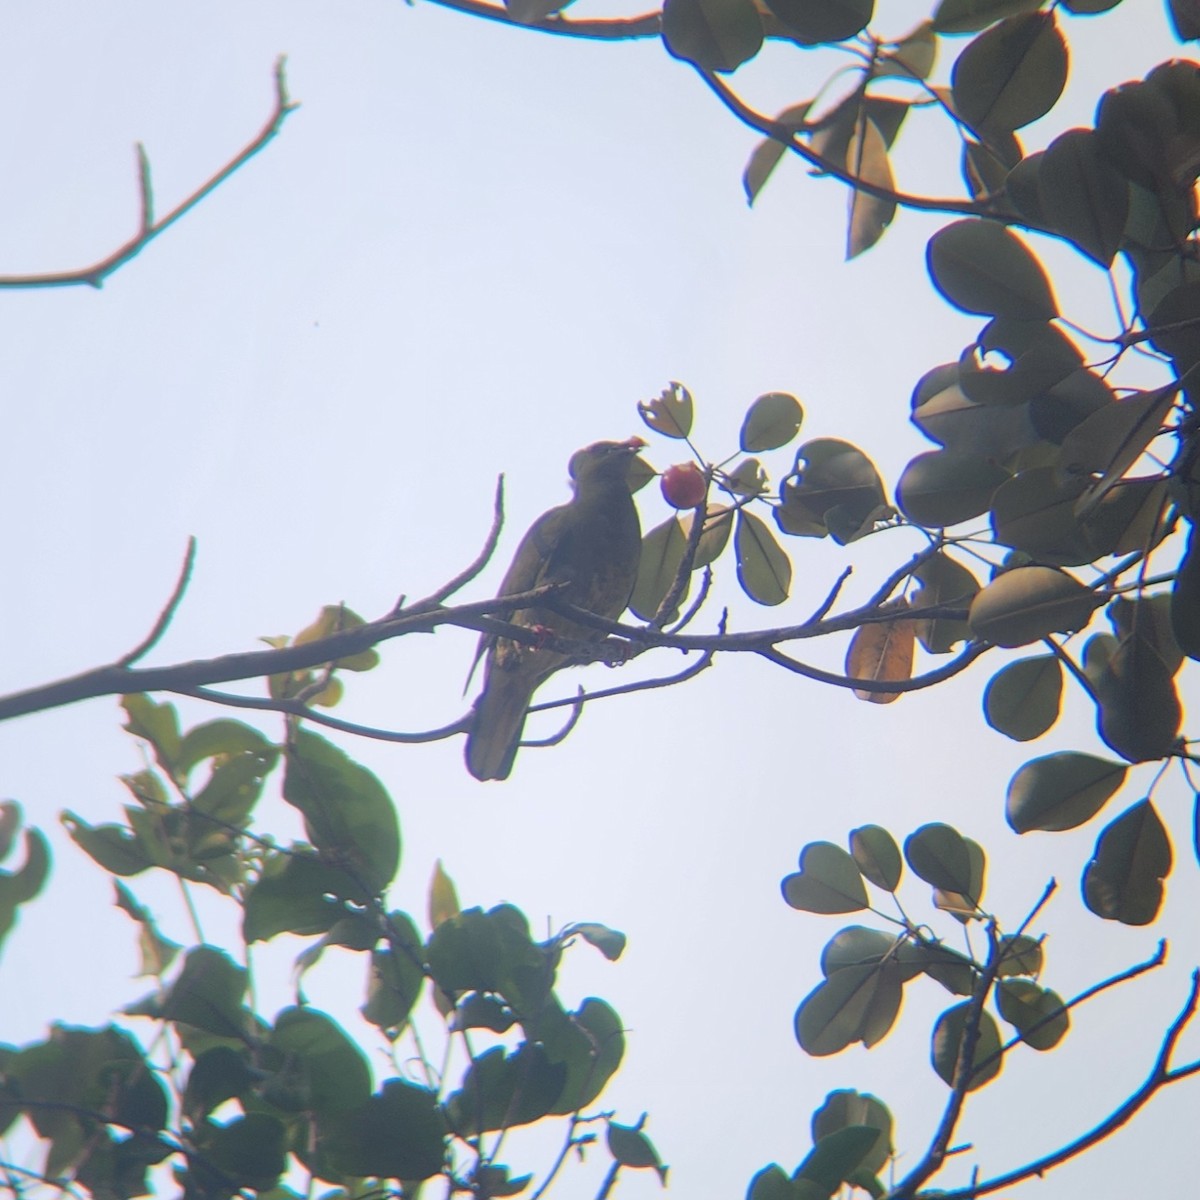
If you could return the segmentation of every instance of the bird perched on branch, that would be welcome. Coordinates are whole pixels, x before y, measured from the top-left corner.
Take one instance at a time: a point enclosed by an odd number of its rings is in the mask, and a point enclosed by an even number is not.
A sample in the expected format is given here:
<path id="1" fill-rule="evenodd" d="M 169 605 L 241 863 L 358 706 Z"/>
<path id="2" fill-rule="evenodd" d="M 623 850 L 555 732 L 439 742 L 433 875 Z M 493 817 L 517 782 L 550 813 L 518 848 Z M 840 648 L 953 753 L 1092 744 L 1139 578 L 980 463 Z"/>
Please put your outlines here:
<path id="1" fill-rule="evenodd" d="M 636 436 L 623 442 L 600 441 L 574 453 L 568 466 L 574 493 L 570 501 L 543 514 L 524 535 L 498 593 L 504 597 L 556 582 L 566 585 L 559 594 L 571 604 L 608 619 L 616 619 L 625 609 L 636 581 L 641 549 L 640 524 L 628 482 L 629 464 L 646 443 Z M 468 771 L 479 780 L 501 780 L 509 777 L 533 693 L 554 672 L 573 663 L 570 655 L 545 647 L 487 635 L 480 642 L 480 653 L 486 653 L 483 689 L 475 704 L 465 752 Z M 559 615 L 549 608 L 534 607 L 513 612 L 506 620 L 557 637 L 578 641 L 601 641 L 605 634 Z"/>

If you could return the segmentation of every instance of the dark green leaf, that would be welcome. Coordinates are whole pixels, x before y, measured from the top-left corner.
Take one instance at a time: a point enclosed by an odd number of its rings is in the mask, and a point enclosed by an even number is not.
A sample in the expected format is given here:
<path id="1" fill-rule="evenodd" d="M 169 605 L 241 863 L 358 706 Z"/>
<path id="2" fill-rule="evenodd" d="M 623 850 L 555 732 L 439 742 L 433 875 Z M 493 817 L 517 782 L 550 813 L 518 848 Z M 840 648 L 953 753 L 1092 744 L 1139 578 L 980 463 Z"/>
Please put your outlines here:
<path id="1" fill-rule="evenodd" d="M 778 605 L 788 598 L 792 574 L 791 562 L 778 544 L 770 529 L 762 520 L 743 508 L 738 511 L 734 536 L 738 580 L 746 594 L 757 603 L 768 606 Z"/>
<path id="2" fill-rule="evenodd" d="M 933 607 L 959 607 L 966 611 L 980 587 L 974 575 L 956 560 L 940 550 L 915 568 L 914 576 L 921 583 L 912 596 L 911 607 L 915 610 Z M 916 620 L 917 636 L 929 653 L 947 653 L 956 644 L 969 638 L 970 632 L 965 617 L 958 619 L 950 617 L 922 618 Z"/>
<path id="3" fill-rule="evenodd" d="M 642 620 L 649 621 L 655 616 L 662 601 L 667 595 L 683 561 L 687 543 L 679 518 L 674 514 L 644 536 L 637 578 L 629 606 L 632 612 Z"/>
<path id="4" fill-rule="evenodd" d="M 445 1125 L 434 1092 L 398 1079 L 385 1081 L 380 1091 L 354 1112 L 335 1115 L 321 1122 L 321 1134 L 331 1167 L 339 1173 L 361 1178 L 366 1177 L 412 1180 L 426 1179 L 441 1173 L 445 1165 Z"/>
<path id="5" fill-rule="evenodd" d="M 1072 632 L 1085 628 L 1101 598 L 1072 576 L 1055 568 L 1042 566 L 1025 566 L 1006 571 L 985 587 L 972 602 L 968 618 L 973 635 L 1000 647 L 1013 648 L 1029 644 L 1055 632 Z"/>
<path id="6" fill-rule="evenodd" d="M 814 989 L 801 1003 L 795 1015 L 794 1028 L 799 1045 L 810 1055 L 823 1056 L 836 1053 L 859 1040 L 868 1048 L 882 1040 L 894 1023 L 901 1003 L 903 971 L 895 964 L 853 966 L 838 970 Z"/>
<path id="7" fill-rule="evenodd" d="M 886 503 L 881 480 L 872 461 L 857 447 L 838 439 L 822 438 L 807 442 L 798 449 L 792 475 L 785 479 L 781 492 L 782 504 L 774 509 L 775 520 L 785 534 L 824 537 L 831 532 L 843 543 L 868 530 Z"/>
<path id="8" fill-rule="evenodd" d="M 892 1117 L 887 1107 L 875 1096 L 847 1089 L 830 1092 L 822 1105 L 813 1115 L 811 1128 L 814 1145 L 841 1130 L 853 1127 L 874 1129 L 878 1132 L 874 1144 L 868 1147 L 858 1164 L 874 1174 L 881 1170 L 893 1153 L 892 1140 Z"/>
<path id="9" fill-rule="evenodd" d="M 802 1162 L 793 1177 L 794 1181 L 815 1184 L 815 1193 L 829 1198 L 858 1170 L 876 1147 L 880 1139 L 880 1131 L 872 1126 L 852 1125 L 837 1129 L 821 1138 Z"/>
<path id="10" fill-rule="evenodd" d="M 1060 752 L 1032 760 L 1021 767 L 1013 776 L 1007 791 L 1006 814 L 1009 825 L 1019 834 L 1035 830 L 1059 831 L 1077 827 L 1092 818 L 1123 784 L 1127 769 L 1123 764 L 1076 752 Z"/>
<path id="11" fill-rule="evenodd" d="M 947 225 L 930 239 L 927 250 L 927 266 L 935 286 L 947 301 L 965 312 L 993 316 L 1006 316 L 1027 321 L 1049 321 L 1057 316 L 1057 306 L 1047 277 L 1041 264 L 1020 239 L 1004 226 L 994 221 L 969 218 Z"/>
<path id="12" fill-rule="evenodd" d="M 315 847 L 360 883 L 361 890 L 369 896 L 381 892 L 394 876 L 400 861 L 400 831 L 391 798 L 375 776 L 326 740 L 304 730 L 298 730 L 289 744 L 283 798 L 303 813 L 309 837 Z"/>
<path id="13" fill-rule="evenodd" d="M 918 455 L 908 463 L 897 484 L 897 503 L 909 520 L 918 525 L 929 528 L 942 528 L 977 517 L 988 509 L 994 492 L 1008 477 L 1008 473 L 992 461 L 952 450 L 936 450 Z"/>
<path id="14" fill-rule="evenodd" d="M 964 1002 L 947 1010 L 939 1017 L 934 1030 L 932 1042 L 932 1060 L 935 1071 L 948 1086 L 955 1086 L 961 1064 L 964 1060 L 965 1044 L 971 1002 Z M 978 1034 L 969 1063 L 973 1068 L 966 1084 L 966 1091 L 976 1090 L 999 1075 L 1003 1061 L 999 1053 L 1001 1045 L 996 1021 L 986 1009 L 979 1013 Z"/>
<path id="15" fill-rule="evenodd" d="M 994 22 L 1013 14 L 1031 11 L 1041 7 L 1043 0 L 939 0 L 933 15 L 933 27 L 936 33 L 954 35 L 978 32 Z"/>
<path id="16" fill-rule="evenodd" d="M 1062 689 L 1062 667 L 1053 655 L 1041 655 L 1015 661 L 1007 665 L 995 674 L 985 689 L 983 701 L 984 713 L 989 725 L 1016 741 L 1028 741 L 1038 738 L 1053 726 L 1060 713 Z"/>
<path id="17" fill-rule="evenodd" d="M 1083 896 L 1088 908 L 1099 916 L 1129 925 L 1147 925 L 1157 917 L 1164 893 L 1163 882 L 1172 867 L 1172 852 L 1169 837 L 1152 803 L 1147 799 L 1135 803 L 1102 831 L 1083 877 Z"/>
<path id="18" fill-rule="evenodd" d="M 645 1168 L 654 1169 L 665 1185 L 668 1170 L 662 1163 L 657 1151 L 649 1139 L 639 1127 L 622 1125 L 610 1119 L 607 1123 L 607 1145 L 614 1159 L 623 1166 L 633 1168 Z"/>
<path id="19" fill-rule="evenodd" d="M 728 73 L 755 56 L 761 48 L 763 40 L 761 18 L 752 0 L 665 0 L 662 16 L 662 35 L 668 51 L 673 55 L 707 70 Z"/>
<path id="20" fill-rule="evenodd" d="M 1023 1042 L 1038 1050 L 1052 1049 L 1067 1033 L 1070 1024 L 1069 1015 L 1057 993 L 1041 987 L 1029 979 L 1013 978 L 999 980 L 996 995 L 997 1003 L 1001 1016 L 1016 1029 Z"/>
<path id="21" fill-rule="evenodd" d="M 1040 208 L 1047 221 L 1064 234 L 1082 251 L 1102 266 L 1109 267 L 1119 249 L 1129 213 L 1129 183 L 1099 150 L 1095 134 L 1091 130 L 1075 129 L 1061 135 L 1052 142 L 1045 152 L 1038 174 Z"/>
<path id="22" fill-rule="evenodd" d="M 966 47 L 956 62 L 951 77 L 956 112 L 974 131 L 1006 133 L 1023 127 L 1049 112 L 1062 94 L 1068 74 L 1068 48 L 1051 12 L 1036 12 L 1008 17 L 983 33 Z"/>
<path id="23" fill-rule="evenodd" d="M 904 855 L 911 869 L 921 878 L 935 887 L 948 892 L 967 893 L 972 889 L 972 866 L 967 841 L 955 828 L 942 823 L 930 823 L 921 827 L 907 838 L 904 845 Z"/>
<path id="24" fill-rule="evenodd" d="M 850 854 L 834 843 L 819 841 L 805 846 L 800 855 L 798 872 L 783 878 L 782 889 L 784 899 L 792 907 L 805 911 L 828 914 L 858 911 L 868 906 L 868 898 L 859 870 Z"/>
<path id="25" fill-rule="evenodd" d="M 169 989 L 161 1007 L 162 1019 L 189 1025 L 225 1038 L 243 1039 L 247 1029 L 247 1014 L 242 1002 L 246 987 L 246 972 L 222 951 L 209 946 L 199 946 L 188 951 L 181 973 Z"/>
<path id="26" fill-rule="evenodd" d="M 767 0 L 768 7 L 796 35 L 796 39 L 802 46 L 837 42 L 852 38 L 866 27 L 873 15 L 874 0 Z"/>
<path id="27" fill-rule="evenodd" d="M 865 825 L 852 831 L 849 837 L 850 852 L 858 869 L 868 881 L 886 891 L 895 892 L 902 874 L 903 864 L 899 848 L 891 834 L 885 829 L 876 825 Z"/>
<path id="28" fill-rule="evenodd" d="M 793 439 L 798 432 L 803 418 L 803 409 L 795 397 L 785 393 L 774 392 L 759 396 L 752 404 L 745 415 L 739 437 L 739 445 L 744 452 L 752 454 L 781 447 Z"/>

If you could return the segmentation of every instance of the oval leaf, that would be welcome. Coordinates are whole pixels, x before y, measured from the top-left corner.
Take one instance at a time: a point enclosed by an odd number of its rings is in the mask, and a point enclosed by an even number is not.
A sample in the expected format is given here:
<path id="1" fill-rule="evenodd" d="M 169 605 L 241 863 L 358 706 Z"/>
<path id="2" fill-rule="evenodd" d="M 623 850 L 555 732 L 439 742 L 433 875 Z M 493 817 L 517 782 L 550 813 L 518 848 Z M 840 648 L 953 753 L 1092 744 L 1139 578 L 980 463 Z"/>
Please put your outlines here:
<path id="1" fill-rule="evenodd" d="M 759 518 L 742 509 L 738 511 L 735 535 L 735 551 L 739 583 L 750 598 L 760 604 L 770 606 L 778 605 L 787 599 L 791 583 L 792 567 L 789 559 L 778 544 L 768 526 Z"/>
<path id="2" fill-rule="evenodd" d="M 971 604 L 967 621 L 974 636 L 1007 649 L 1029 644 L 1055 632 L 1072 632 L 1085 628 L 1101 599 L 1073 576 L 1051 567 L 1027 566 L 1005 572 L 984 588 Z"/>
<path id="3" fill-rule="evenodd" d="M 757 398 L 746 413 L 740 433 L 739 442 L 742 451 L 752 454 L 781 447 L 793 439 L 799 431 L 803 418 L 803 408 L 794 396 L 784 393 L 767 393 Z"/>
<path id="4" fill-rule="evenodd" d="M 1057 316 L 1057 307 L 1046 273 L 1037 259 L 1021 240 L 1004 226 L 994 221 L 968 218 L 945 227 L 930 239 L 927 249 L 927 267 L 935 286 L 948 302 L 968 313 L 993 316 L 1006 316 L 1029 321 L 1048 321 Z"/>
<path id="5" fill-rule="evenodd" d="M 1102 918 L 1137 926 L 1150 924 L 1157 916 L 1164 894 L 1163 882 L 1172 867 L 1172 851 L 1168 835 L 1151 801 L 1147 799 L 1135 804 L 1107 826 L 1098 839 L 1094 853 L 1083 875 L 1083 896 L 1088 908 Z"/>
<path id="6" fill-rule="evenodd" d="M 985 689 L 983 700 L 984 714 L 989 725 L 1016 741 L 1029 741 L 1041 736 L 1053 726 L 1060 713 L 1062 689 L 1062 667 L 1053 655 L 1041 655 L 1015 661 L 1007 665 L 995 674 Z"/>
<path id="7" fill-rule="evenodd" d="M 852 831 L 849 838 L 851 854 L 860 872 L 868 881 L 886 891 L 894 892 L 900 881 L 903 868 L 903 861 L 898 847 L 892 835 L 885 829 L 877 825 L 865 825 Z"/>
<path id="8" fill-rule="evenodd" d="M 1019 834 L 1035 830 L 1058 831 L 1074 828 L 1090 820 L 1123 784 L 1127 770 L 1123 764 L 1076 752 L 1062 752 L 1035 759 L 1023 765 L 1013 776 L 1007 790 L 1006 815 L 1010 827 Z"/>
<path id="9" fill-rule="evenodd" d="M 955 1006 L 943 1013 L 937 1021 L 932 1038 L 932 1060 L 935 1071 L 948 1086 L 956 1086 L 963 1054 L 968 1015 L 972 1004 L 968 1001 Z M 1001 1045 L 997 1024 L 986 1008 L 979 1013 L 978 1035 L 971 1060 L 974 1069 L 967 1079 L 966 1091 L 976 1090 L 998 1076 L 1002 1068 Z"/>
<path id="10" fill-rule="evenodd" d="M 984 32 L 963 50 L 953 68 L 951 79 L 955 112 L 975 131 L 993 134 L 1012 132 L 1047 114 L 1064 90 L 1068 71 L 1068 49 L 1051 11 L 1010 16 Z"/>

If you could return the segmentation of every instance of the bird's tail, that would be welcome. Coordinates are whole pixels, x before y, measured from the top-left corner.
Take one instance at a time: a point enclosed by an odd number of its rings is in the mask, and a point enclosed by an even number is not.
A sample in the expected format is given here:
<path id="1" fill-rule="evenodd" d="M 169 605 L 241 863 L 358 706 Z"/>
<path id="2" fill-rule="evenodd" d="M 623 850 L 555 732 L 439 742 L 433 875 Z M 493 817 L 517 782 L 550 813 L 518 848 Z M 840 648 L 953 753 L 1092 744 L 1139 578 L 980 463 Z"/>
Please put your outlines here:
<path id="1" fill-rule="evenodd" d="M 520 673 L 488 670 L 484 688 L 474 707 L 472 726 L 467 736 L 465 757 L 468 770 L 477 780 L 504 780 L 509 776 L 521 738 L 532 693 L 529 683 Z"/>

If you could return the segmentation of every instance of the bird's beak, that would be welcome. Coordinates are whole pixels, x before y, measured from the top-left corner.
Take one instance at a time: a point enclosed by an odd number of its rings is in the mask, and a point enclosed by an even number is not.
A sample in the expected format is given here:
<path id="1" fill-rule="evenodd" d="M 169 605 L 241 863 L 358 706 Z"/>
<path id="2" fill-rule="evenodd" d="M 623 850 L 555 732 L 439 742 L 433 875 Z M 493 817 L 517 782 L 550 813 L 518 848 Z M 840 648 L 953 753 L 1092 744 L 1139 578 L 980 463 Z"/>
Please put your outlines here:
<path id="1" fill-rule="evenodd" d="M 632 453 L 639 453 L 648 443 L 640 437 L 635 435 L 620 444 Z"/>

